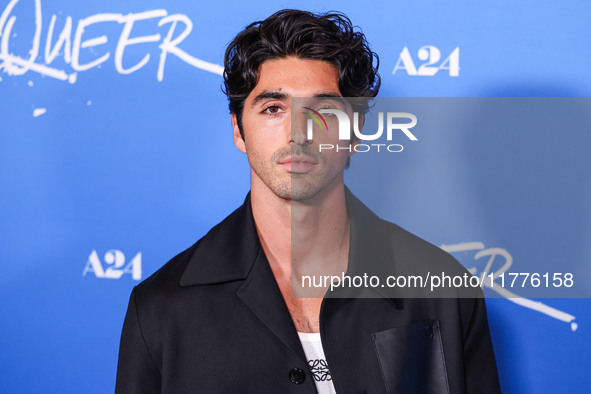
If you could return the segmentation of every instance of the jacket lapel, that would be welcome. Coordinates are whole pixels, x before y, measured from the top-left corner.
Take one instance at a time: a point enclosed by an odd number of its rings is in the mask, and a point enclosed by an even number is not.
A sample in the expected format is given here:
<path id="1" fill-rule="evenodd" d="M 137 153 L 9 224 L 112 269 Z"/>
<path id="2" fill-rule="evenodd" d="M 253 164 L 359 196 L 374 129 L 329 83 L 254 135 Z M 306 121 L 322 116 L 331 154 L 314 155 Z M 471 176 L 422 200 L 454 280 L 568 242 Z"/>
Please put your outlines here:
<path id="1" fill-rule="evenodd" d="M 264 253 L 261 247 L 252 270 L 242 286 L 237 290 L 237 294 L 258 318 L 286 347 L 295 353 L 306 363 L 306 358 L 291 317 Z"/>
<path id="2" fill-rule="evenodd" d="M 199 241 L 191 258 L 179 282 L 181 286 L 207 285 L 227 283 L 233 281 L 244 281 L 235 293 L 262 323 L 279 339 L 281 343 L 296 354 L 305 362 L 306 358 L 294 325 L 260 243 L 253 218 L 249 193 L 245 199 L 244 204 L 211 230 Z"/>
<path id="3" fill-rule="evenodd" d="M 346 275 L 350 277 L 362 277 L 366 275 L 371 276 L 375 275 L 385 280 L 386 276 L 397 274 L 394 270 L 395 262 L 394 254 L 391 246 L 391 242 L 388 238 L 390 235 L 381 219 L 367 207 L 345 187 L 346 202 L 350 223 L 350 240 L 348 269 Z M 328 292 L 327 297 L 348 298 L 384 298 L 396 308 L 402 308 L 402 299 L 394 296 L 396 292 L 391 289 L 387 291 L 379 287 L 362 287 L 343 287 L 337 292 Z"/>
<path id="4" fill-rule="evenodd" d="M 214 227 L 195 245 L 195 249 L 179 282 L 180 286 L 206 285 L 216 284 L 245 279 L 251 269 L 260 249 L 260 245 L 252 214 L 249 193 L 243 204 L 220 223 Z"/>

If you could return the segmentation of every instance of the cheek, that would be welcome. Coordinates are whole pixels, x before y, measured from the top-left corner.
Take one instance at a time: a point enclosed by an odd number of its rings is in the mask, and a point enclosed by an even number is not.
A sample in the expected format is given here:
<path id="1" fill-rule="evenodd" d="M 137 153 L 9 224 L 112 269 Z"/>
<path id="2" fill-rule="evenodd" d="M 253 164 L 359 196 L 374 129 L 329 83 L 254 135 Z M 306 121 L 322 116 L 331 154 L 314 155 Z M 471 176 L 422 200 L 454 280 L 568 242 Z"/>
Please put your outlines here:
<path id="1" fill-rule="evenodd" d="M 245 144 L 246 152 L 250 160 L 251 159 L 261 156 L 260 155 L 260 151 L 259 153 L 260 145 L 260 141 L 259 143 L 255 137 L 256 136 L 251 135 L 246 137 Z"/>
<path id="2" fill-rule="evenodd" d="M 263 117 L 253 117 L 243 124 L 243 128 L 248 139 L 249 136 L 251 140 L 260 141 L 260 143 L 273 144 L 281 141 L 286 132 L 289 132 L 290 128 L 289 124 L 285 125 L 286 121 L 279 119 L 271 119 Z"/>
<path id="3" fill-rule="evenodd" d="M 348 141 L 339 139 L 339 127 L 338 120 L 334 117 L 330 117 L 327 122 L 328 129 L 323 131 L 319 130 L 318 131 L 314 130 L 314 135 L 315 139 L 317 139 L 322 142 L 335 144 L 339 144 L 340 146 L 347 145 Z M 318 136 L 318 138 L 315 137 Z"/>
<path id="4" fill-rule="evenodd" d="M 259 166 L 270 161 L 273 155 L 273 152 L 271 148 L 273 146 L 269 138 L 265 138 L 259 134 L 250 134 L 250 138 L 247 137 L 245 142 L 246 152 L 249 162 Z"/>

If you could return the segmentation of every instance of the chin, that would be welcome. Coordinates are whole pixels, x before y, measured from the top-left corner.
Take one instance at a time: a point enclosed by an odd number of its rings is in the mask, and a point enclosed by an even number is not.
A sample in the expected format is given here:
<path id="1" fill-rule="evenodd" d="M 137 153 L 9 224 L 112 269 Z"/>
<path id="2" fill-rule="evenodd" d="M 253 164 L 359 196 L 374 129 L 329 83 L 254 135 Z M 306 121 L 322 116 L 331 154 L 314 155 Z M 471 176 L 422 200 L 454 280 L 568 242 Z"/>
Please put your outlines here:
<path id="1" fill-rule="evenodd" d="M 296 182 L 292 181 L 291 186 L 286 191 L 289 196 L 289 200 L 301 202 L 304 201 L 309 200 L 316 196 L 321 190 L 321 188 L 311 184 Z"/>

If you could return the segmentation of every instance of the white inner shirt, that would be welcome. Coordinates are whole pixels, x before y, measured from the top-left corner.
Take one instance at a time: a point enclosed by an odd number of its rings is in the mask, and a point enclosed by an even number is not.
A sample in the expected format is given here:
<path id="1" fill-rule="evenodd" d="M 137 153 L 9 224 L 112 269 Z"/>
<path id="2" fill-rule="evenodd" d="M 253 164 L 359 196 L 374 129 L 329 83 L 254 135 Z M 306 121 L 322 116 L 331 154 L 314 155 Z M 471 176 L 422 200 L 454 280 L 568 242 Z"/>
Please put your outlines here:
<path id="1" fill-rule="evenodd" d="M 336 393 L 328 367 L 322 345 L 320 333 L 305 333 L 297 332 L 307 359 L 309 371 L 313 377 L 317 390 L 319 394 L 336 394 Z"/>

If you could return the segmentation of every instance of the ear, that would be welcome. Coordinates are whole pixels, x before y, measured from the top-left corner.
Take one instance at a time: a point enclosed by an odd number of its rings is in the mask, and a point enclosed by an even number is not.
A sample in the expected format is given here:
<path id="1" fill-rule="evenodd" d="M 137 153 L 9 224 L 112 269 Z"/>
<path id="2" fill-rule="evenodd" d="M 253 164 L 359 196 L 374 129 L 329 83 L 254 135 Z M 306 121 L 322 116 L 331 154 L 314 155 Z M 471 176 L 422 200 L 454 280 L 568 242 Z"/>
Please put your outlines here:
<path id="1" fill-rule="evenodd" d="M 360 143 L 361 141 L 353 132 L 353 136 L 350 143 L 351 146 L 354 146 Z M 365 116 L 361 114 L 359 116 L 359 125 L 358 130 L 362 130 L 364 124 Z M 349 152 L 349 157 L 350 157 L 357 152 L 353 149 L 352 148 L 350 154 Z"/>
<path id="2" fill-rule="evenodd" d="M 242 136 L 239 128 L 238 125 L 237 117 L 235 113 L 231 113 L 232 124 L 233 132 L 233 140 L 236 146 L 242 153 L 246 153 L 245 142 Z"/>

